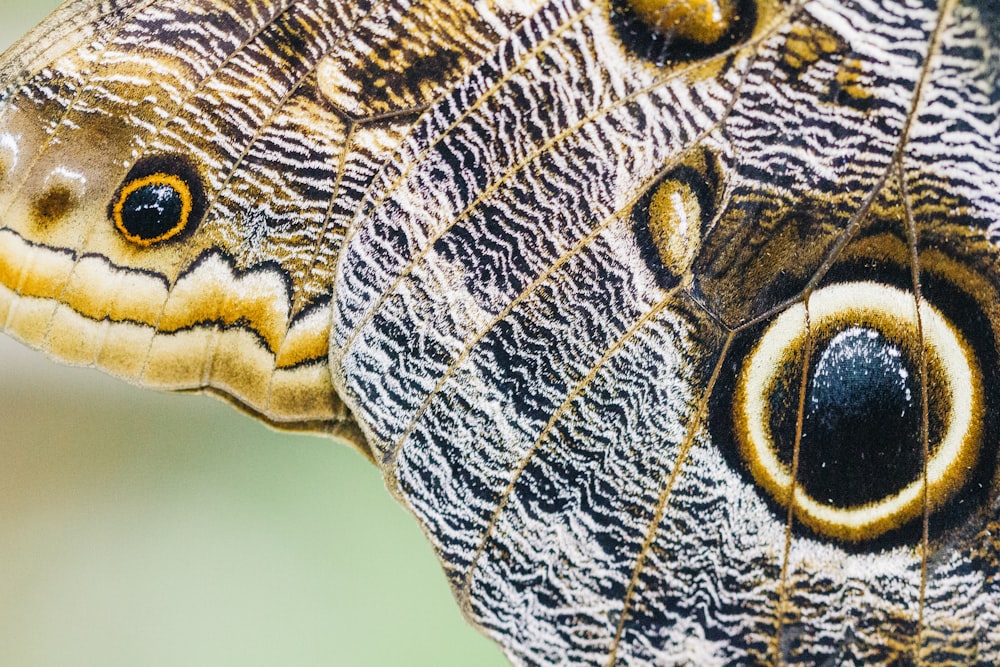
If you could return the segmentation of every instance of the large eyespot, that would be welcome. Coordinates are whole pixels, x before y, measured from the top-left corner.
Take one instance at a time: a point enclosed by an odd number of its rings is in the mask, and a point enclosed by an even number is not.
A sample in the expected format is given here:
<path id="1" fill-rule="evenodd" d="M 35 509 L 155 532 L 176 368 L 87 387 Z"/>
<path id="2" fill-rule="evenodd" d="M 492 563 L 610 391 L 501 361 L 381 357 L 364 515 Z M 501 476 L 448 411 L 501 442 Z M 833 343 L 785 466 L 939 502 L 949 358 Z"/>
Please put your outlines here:
<path id="1" fill-rule="evenodd" d="M 192 230 L 199 220 L 204 210 L 204 200 L 200 178 L 189 162 L 180 156 L 168 155 L 146 157 L 132 168 L 113 198 L 109 213 L 115 227 L 126 240 L 141 246 L 149 246 L 176 238 Z"/>
<path id="2" fill-rule="evenodd" d="M 743 362 L 735 384 L 732 421 L 739 453 L 757 483 L 782 507 L 792 502 L 795 519 L 821 535 L 852 542 L 873 539 L 923 517 L 925 501 L 923 400 L 927 402 L 926 502 L 931 513 L 941 508 L 963 488 L 976 466 L 980 448 L 984 400 L 982 381 L 974 352 L 958 330 L 926 300 L 919 304 L 919 321 L 914 294 L 875 282 L 840 283 L 814 292 L 807 301 L 784 311 L 770 323 Z M 798 446 L 797 481 L 792 492 L 793 456 Z M 920 380 L 926 368 L 926 385 Z"/>
<path id="3" fill-rule="evenodd" d="M 757 22 L 757 3 L 752 0 L 610 0 L 610 19 L 626 50 L 656 65 L 661 65 L 673 62 L 685 62 L 719 53 L 727 48 L 744 40 L 752 33 Z"/>

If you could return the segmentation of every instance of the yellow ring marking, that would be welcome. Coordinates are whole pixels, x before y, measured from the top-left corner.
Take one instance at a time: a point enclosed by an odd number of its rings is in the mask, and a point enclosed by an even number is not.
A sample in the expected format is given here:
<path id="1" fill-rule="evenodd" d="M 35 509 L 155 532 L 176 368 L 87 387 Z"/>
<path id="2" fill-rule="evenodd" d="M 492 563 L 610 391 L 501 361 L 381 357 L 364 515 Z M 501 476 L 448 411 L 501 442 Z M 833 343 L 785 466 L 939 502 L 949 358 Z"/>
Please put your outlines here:
<path id="1" fill-rule="evenodd" d="M 113 219 L 115 226 L 124 237 L 131 242 L 141 246 L 148 246 L 165 241 L 180 234 L 187 226 L 193 206 L 192 198 L 189 187 L 183 179 L 178 176 L 161 172 L 157 172 L 144 177 L 138 178 L 123 186 L 113 210 Z M 179 221 L 172 227 L 161 235 L 150 238 L 144 238 L 130 233 L 126 228 L 122 219 L 122 209 L 127 198 L 133 193 L 143 187 L 150 186 L 167 186 L 173 189 L 181 199 L 181 211 Z"/>
<path id="2" fill-rule="evenodd" d="M 946 431 L 927 465 L 928 500 L 932 510 L 939 508 L 959 489 L 978 458 L 979 418 L 983 412 L 981 379 L 973 355 L 966 342 L 931 304 L 920 302 L 920 315 L 930 367 L 938 366 L 946 379 L 949 408 Z M 805 341 L 805 305 L 797 304 L 778 316 L 767 329 L 744 365 L 734 398 L 734 417 L 741 452 L 756 480 L 776 499 L 786 499 L 791 481 L 790 471 L 777 458 L 770 431 L 770 404 L 767 398 L 778 380 L 780 368 Z M 818 501 L 796 484 L 793 499 L 796 518 L 819 533 L 850 541 L 869 540 L 923 515 L 923 476 L 896 493 L 881 500 L 856 507 L 840 508 Z M 813 293 L 809 301 L 810 325 L 818 331 L 838 321 L 908 334 L 911 340 L 918 338 L 913 296 L 895 288 L 872 282 L 857 282 L 831 286 Z"/>

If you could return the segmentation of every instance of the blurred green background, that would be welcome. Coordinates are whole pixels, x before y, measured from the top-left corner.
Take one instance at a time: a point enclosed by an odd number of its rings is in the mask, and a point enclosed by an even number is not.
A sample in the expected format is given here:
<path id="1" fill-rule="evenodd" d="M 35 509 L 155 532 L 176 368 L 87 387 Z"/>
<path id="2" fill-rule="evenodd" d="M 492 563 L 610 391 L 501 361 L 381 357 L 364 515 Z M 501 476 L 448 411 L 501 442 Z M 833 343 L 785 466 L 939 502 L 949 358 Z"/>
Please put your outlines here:
<path id="1" fill-rule="evenodd" d="M 7 667 L 303 666 L 483 666 L 508 664 L 493 644 L 464 622 L 430 548 L 413 518 L 392 500 L 375 468 L 345 445 L 318 438 L 274 433 L 212 398 L 144 392 L 89 370 L 62 368 L 0 334 L 0 665 Z M 54 0 L 0 0 L 0 52 L 55 6 Z"/>

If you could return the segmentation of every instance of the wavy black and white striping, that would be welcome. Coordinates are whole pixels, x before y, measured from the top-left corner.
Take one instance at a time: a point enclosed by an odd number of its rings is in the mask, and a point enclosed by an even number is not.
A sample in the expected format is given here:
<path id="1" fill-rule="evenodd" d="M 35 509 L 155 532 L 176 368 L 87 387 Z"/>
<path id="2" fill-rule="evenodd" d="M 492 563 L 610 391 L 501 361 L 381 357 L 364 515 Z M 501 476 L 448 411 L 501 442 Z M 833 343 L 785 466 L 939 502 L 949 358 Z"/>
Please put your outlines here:
<path id="1" fill-rule="evenodd" d="M 1000 220 L 1000 14 L 992 0 L 516 0 L 351 2 L 347 0 L 152 0 L 69 3 L 0 62 L 0 328 L 68 362 L 97 366 L 147 386 L 217 392 L 273 425 L 341 434 L 381 467 L 390 488 L 415 513 L 436 549 L 464 612 L 521 664 L 1000 663 L 997 431 L 1000 427 L 1000 279 L 996 245 Z"/>
<path id="2" fill-rule="evenodd" d="M 419 122 L 373 185 L 341 253 L 334 316 L 335 375 L 394 488 L 422 520 L 467 611 L 524 664 L 726 664 L 776 660 L 868 664 L 918 655 L 929 662 L 961 654 L 985 665 L 999 656 L 989 628 L 997 609 L 995 566 L 969 568 L 973 552 L 995 564 L 995 547 L 968 527 L 921 538 L 887 538 L 869 548 L 846 545 L 790 525 L 716 439 L 715 414 L 728 404 L 726 378 L 744 331 L 831 281 L 882 279 L 879 257 L 858 263 L 856 247 L 888 229 L 906 244 L 908 215 L 923 253 L 959 225 L 978 226 L 983 253 L 997 219 L 997 44 L 978 3 L 812 2 L 775 5 L 746 41 L 709 58 L 654 67 L 628 51 L 602 3 L 554 2 L 543 7 Z M 715 154 L 722 174 L 718 214 L 702 223 L 701 242 L 686 275 L 670 288 L 642 261 L 631 208 L 658 179 L 702 150 Z M 940 197 L 956 203 L 942 220 Z"/>

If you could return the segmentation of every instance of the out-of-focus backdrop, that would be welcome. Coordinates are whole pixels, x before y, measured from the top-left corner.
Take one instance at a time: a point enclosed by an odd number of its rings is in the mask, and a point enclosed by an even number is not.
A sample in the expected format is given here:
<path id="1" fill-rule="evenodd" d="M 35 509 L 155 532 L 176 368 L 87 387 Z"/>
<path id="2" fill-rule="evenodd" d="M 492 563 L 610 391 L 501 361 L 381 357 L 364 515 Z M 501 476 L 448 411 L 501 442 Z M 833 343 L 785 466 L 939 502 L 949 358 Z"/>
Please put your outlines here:
<path id="1" fill-rule="evenodd" d="M 385 489 L 377 470 L 345 445 L 330 440 L 272 432 L 213 398 L 142 391 L 90 370 L 62 368 L 0 334 L 0 666 L 15 667 L 299 666 L 506 666 L 500 650 L 464 622 L 430 548 L 416 524 Z M 55 0 L 0 0 L 0 52 L 55 7 Z"/>

